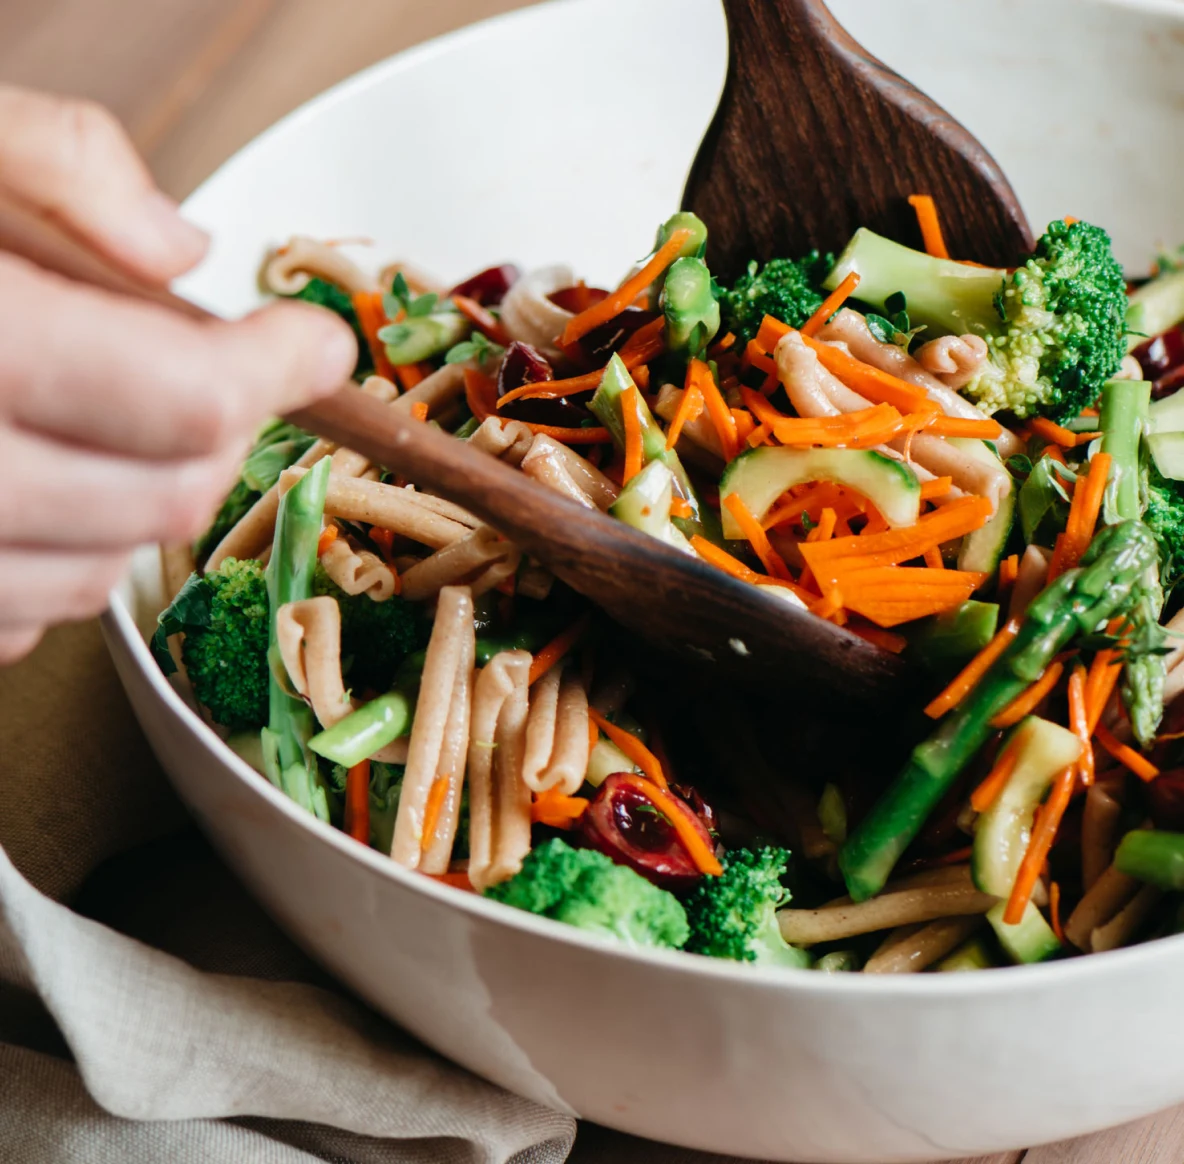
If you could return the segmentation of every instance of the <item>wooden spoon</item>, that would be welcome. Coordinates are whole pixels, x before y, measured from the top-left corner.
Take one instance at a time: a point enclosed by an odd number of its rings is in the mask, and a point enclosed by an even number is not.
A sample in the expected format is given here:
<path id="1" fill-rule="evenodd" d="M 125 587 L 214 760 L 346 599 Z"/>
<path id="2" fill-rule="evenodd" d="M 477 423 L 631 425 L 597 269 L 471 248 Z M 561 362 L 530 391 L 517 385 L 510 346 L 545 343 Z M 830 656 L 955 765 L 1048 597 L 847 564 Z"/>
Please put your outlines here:
<path id="1" fill-rule="evenodd" d="M 1032 236 L 1021 207 L 1005 176 L 983 146 L 940 107 L 856 43 L 819 0 L 723 0 L 729 25 L 730 65 L 723 97 L 690 174 L 682 203 L 710 225 L 707 260 L 714 274 L 732 280 L 751 258 L 798 257 L 813 249 L 838 252 L 860 225 L 915 246 L 920 237 L 907 197 L 913 193 L 929 194 L 937 201 L 950 254 L 1000 266 L 1011 266 L 1032 249 Z"/>
<path id="2" fill-rule="evenodd" d="M 332 397 L 290 414 L 287 419 L 307 430 L 357 450 L 375 462 L 465 507 L 509 538 L 555 574 L 661 650 L 742 682 L 770 683 L 822 699 L 836 695 L 864 700 L 897 686 L 905 669 L 900 659 L 843 630 L 604 515 L 574 503 L 466 443 L 387 407 L 349 385 Z M 55 224 L 0 194 L 0 247 L 74 280 L 158 305 L 202 322 L 217 317 L 164 289 L 139 282 Z"/>

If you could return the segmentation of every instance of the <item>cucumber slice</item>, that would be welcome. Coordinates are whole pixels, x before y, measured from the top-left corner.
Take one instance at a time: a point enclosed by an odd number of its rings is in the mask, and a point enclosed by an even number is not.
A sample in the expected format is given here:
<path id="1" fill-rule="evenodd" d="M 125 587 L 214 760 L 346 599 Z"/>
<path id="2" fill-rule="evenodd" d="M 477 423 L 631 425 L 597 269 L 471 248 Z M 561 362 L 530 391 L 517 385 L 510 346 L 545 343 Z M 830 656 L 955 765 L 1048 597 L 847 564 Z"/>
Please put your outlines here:
<path id="1" fill-rule="evenodd" d="M 1163 274 L 1150 280 L 1129 297 L 1126 318 L 1126 328 L 1128 332 L 1127 349 L 1131 352 L 1148 338 L 1161 334 L 1184 320 L 1184 270 Z"/>
<path id="2" fill-rule="evenodd" d="M 1037 907 L 1029 901 L 1019 923 L 1010 926 L 1002 920 L 1006 907 L 1006 902 L 1001 901 L 989 911 L 986 916 L 1006 954 L 1016 963 L 1029 964 L 1045 961 L 1059 953 L 1063 946 Z"/>
<path id="3" fill-rule="evenodd" d="M 1002 557 L 1015 520 L 1018 490 L 1016 482 L 1008 475 L 1008 492 L 999 498 L 994 515 L 984 526 L 963 537 L 956 564 L 959 570 L 979 572 L 993 575 Z M 990 446 L 981 440 L 962 438 L 948 438 L 959 450 L 978 460 L 986 460 L 998 467 L 999 458 Z"/>
<path id="4" fill-rule="evenodd" d="M 933 968 L 937 972 L 958 972 L 985 969 L 997 965 L 986 943 L 979 937 L 973 937 L 963 943 Z"/>
<path id="5" fill-rule="evenodd" d="M 1146 434 L 1184 431 L 1184 389 L 1150 403 L 1145 428 Z"/>
<path id="6" fill-rule="evenodd" d="M 992 640 L 998 628 L 999 608 L 997 604 L 969 600 L 953 610 L 928 618 L 905 629 L 909 642 L 908 654 L 929 670 L 943 672 L 960 668 Z"/>
<path id="7" fill-rule="evenodd" d="M 1184 431 L 1164 432 L 1153 433 L 1146 438 L 1147 445 L 1158 470 L 1163 477 L 1175 480 L 1184 480 Z"/>
<path id="8" fill-rule="evenodd" d="M 815 481 L 829 481 L 852 488 L 873 502 L 891 527 L 905 527 L 917 523 L 920 505 L 920 483 L 910 467 L 873 450 L 817 449 L 802 450 L 779 447 L 760 447 L 741 454 L 726 469 L 720 482 L 720 497 L 737 494 L 757 520 L 762 519 L 778 498 L 793 485 Z M 743 535 L 727 507 L 722 512 L 724 537 L 737 540 Z"/>
<path id="9" fill-rule="evenodd" d="M 1036 716 L 1029 716 L 1020 723 L 1004 746 L 1017 749 L 1017 760 L 1009 780 L 993 804 L 976 821 L 972 860 L 972 873 L 976 886 L 982 891 L 1004 899 L 1010 894 L 1024 853 L 1028 845 L 1035 808 L 1046 794 L 1056 774 L 1077 760 L 1081 750 L 1079 738 L 1065 728 Z"/>
<path id="10" fill-rule="evenodd" d="M 654 460 L 629 481 L 607 511 L 614 517 L 689 554 L 695 554 L 686 537 L 671 524 L 670 515 L 674 478 L 670 469 L 662 461 Z"/>

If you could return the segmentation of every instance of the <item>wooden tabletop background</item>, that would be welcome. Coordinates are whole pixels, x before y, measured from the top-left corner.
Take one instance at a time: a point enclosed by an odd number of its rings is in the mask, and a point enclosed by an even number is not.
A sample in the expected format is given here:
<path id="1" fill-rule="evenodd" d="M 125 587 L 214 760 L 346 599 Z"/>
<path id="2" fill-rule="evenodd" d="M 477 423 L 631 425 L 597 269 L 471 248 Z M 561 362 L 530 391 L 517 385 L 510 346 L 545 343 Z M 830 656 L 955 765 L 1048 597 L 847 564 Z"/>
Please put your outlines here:
<path id="1" fill-rule="evenodd" d="M 180 199 L 231 153 L 294 106 L 360 68 L 418 42 L 468 23 L 530 4 L 524 0 L 349 0 L 348 17 L 334 0 L 4 0 L 0 5 L 0 81 L 85 96 L 106 103 L 121 119 L 165 190 Z M 970 1164 L 1178 1164 L 1184 1161 L 1184 1108 L 1093 1137 L 983 1158 Z"/>

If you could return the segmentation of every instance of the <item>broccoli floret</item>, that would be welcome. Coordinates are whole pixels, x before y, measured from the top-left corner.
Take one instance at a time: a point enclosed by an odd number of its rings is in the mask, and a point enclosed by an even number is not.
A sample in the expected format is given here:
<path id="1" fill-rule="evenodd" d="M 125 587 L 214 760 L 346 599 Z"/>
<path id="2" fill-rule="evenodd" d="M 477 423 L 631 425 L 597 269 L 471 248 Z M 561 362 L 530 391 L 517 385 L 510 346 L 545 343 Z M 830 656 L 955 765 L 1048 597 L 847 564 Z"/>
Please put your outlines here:
<path id="1" fill-rule="evenodd" d="M 151 647 L 166 674 L 176 670 L 166 642 L 172 634 L 185 633 L 181 655 L 195 694 L 216 722 L 236 731 L 262 728 L 268 721 L 268 671 L 266 658 L 269 638 L 268 596 L 264 568 L 256 561 L 227 558 L 216 571 L 192 575 L 160 618 Z"/>
<path id="2" fill-rule="evenodd" d="M 1021 418 L 1039 414 L 1059 421 L 1073 418 L 1094 401 L 1104 382 L 1117 372 L 1126 350 L 1125 319 L 1127 304 L 1124 277 L 1105 231 L 1087 223 L 1052 222 L 1031 256 L 1014 271 L 976 267 L 923 254 L 863 229 L 856 233 L 825 282 L 831 290 L 853 269 L 860 274 L 858 298 L 880 309 L 893 293 L 904 293 L 910 319 L 937 334 L 977 333 L 987 341 L 990 356 L 985 370 L 961 390 L 986 413 L 1009 410 Z"/>
<path id="3" fill-rule="evenodd" d="M 824 295 L 819 286 L 834 262 L 833 255 L 820 255 L 818 251 L 813 251 L 800 260 L 772 259 L 762 269 L 755 260 L 749 264 L 747 272 L 738 279 L 732 289 L 721 292 L 721 307 L 724 328 L 734 333 L 742 345 L 755 337 L 765 315 L 770 315 L 794 327 L 799 327 L 821 306 Z"/>
<path id="4" fill-rule="evenodd" d="M 1160 582 L 1167 597 L 1184 577 L 1184 483 L 1164 478 L 1158 471 L 1153 461 L 1148 466 L 1147 499 L 1143 519 L 1155 538 L 1159 549 Z"/>
<path id="5" fill-rule="evenodd" d="M 682 947 L 688 935 L 687 917 L 678 899 L 625 866 L 618 865 L 602 853 L 588 849 L 574 849 L 557 837 L 535 848 L 525 859 L 522 869 L 510 879 L 485 891 L 486 897 L 590 931 L 609 935 L 636 946 Z"/>
<path id="6" fill-rule="evenodd" d="M 685 901 L 690 930 L 686 950 L 713 957 L 808 968 L 811 960 L 806 952 L 788 944 L 782 939 L 775 911 L 788 900 L 789 894 L 780 881 L 786 870 L 788 852 L 777 847 L 764 847 L 754 851 L 739 849 L 727 853 L 721 876 L 703 878 L 690 893 Z"/>
<path id="7" fill-rule="evenodd" d="M 349 596 L 339 589 L 318 564 L 314 579 L 314 594 L 335 597 L 340 609 L 341 623 L 341 658 L 346 681 L 355 692 L 386 691 L 392 686 L 396 672 L 407 655 L 426 643 L 426 626 L 419 607 L 396 596 L 378 603 L 365 595 Z"/>

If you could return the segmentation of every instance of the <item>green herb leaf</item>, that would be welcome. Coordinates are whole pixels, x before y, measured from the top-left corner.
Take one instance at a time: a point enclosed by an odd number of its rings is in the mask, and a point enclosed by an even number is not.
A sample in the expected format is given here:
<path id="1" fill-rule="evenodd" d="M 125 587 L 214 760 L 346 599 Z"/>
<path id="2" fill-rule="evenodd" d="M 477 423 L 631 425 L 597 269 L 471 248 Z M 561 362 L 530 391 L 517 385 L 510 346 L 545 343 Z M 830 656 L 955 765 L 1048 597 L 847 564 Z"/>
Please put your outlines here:
<path id="1" fill-rule="evenodd" d="M 376 337 L 382 342 L 393 346 L 402 343 L 411 336 L 413 328 L 403 323 L 389 325 L 379 330 Z"/>
<path id="2" fill-rule="evenodd" d="M 1032 472 L 1033 465 L 1031 459 L 1027 456 L 1023 454 L 1015 454 L 1005 462 L 1005 466 L 1013 475 L 1022 476 L 1026 476 Z"/>
<path id="3" fill-rule="evenodd" d="M 439 297 L 435 292 L 422 295 L 408 302 L 406 309 L 408 317 L 421 317 L 430 314 L 437 304 Z"/>
<path id="4" fill-rule="evenodd" d="M 177 670 L 168 646 L 168 637 L 192 629 L 206 628 L 210 625 L 212 605 L 211 591 L 200 574 L 194 572 L 189 577 L 169 606 L 159 615 L 157 627 L 151 642 L 151 649 L 164 674 L 171 674 Z"/>
<path id="5" fill-rule="evenodd" d="M 886 343 L 896 343 L 895 338 L 898 330 L 892 322 L 884 317 L 870 312 L 865 318 L 869 329 L 878 341 Z"/>

